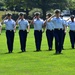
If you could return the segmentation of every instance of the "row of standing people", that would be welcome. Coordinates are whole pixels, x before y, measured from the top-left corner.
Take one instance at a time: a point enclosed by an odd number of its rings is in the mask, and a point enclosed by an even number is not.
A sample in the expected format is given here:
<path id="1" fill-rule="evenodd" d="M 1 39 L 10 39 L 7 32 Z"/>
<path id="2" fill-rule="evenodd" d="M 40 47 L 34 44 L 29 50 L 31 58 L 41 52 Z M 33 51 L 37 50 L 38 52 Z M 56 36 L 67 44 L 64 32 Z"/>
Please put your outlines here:
<path id="1" fill-rule="evenodd" d="M 45 22 L 44 20 L 40 18 L 40 13 L 37 12 L 35 15 L 35 16 L 32 21 L 31 24 L 34 25 L 34 35 L 35 39 L 36 51 L 41 51 L 42 34 L 45 30 L 46 27 L 46 34 L 48 43 L 49 51 L 53 50 L 52 49 L 53 43 L 53 37 L 55 37 L 55 48 L 56 52 L 54 53 L 59 54 L 62 52 L 64 40 L 67 27 L 69 24 L 70 29 L 70 33 L 69 31 L 71 43 L 73 49 L 74 49 L 75 39 L 75 27 L 74 29 L 75 24 L 74 20 L 74 16 L 71 16 L 71 21 L 68 22 L 68 23 L 60 17 L 60 10 L 56 9 L 58 10 L 55 10 L 55 14 L 54 15 L 48 14 L 47 15 Z M 19 17 L 16 22 L 12 19 L 12 16 L 9 12 L 2 22 L 3 23 L 6 25 L 6 32 L 7 44 L 9 53 L 12 53 L 13 51 L 14 35 L 14 29 L 16 32 L 16 25 L 19 25 L 19 35 L 21 47 L 21 51 L 24 52 L 26 51 L 26 44 L 27 34 L 29 33 L 30 29 L 30 25 L 28 21 L 24 18 L 24 13 L 20 13 L 19 16 Z"/>

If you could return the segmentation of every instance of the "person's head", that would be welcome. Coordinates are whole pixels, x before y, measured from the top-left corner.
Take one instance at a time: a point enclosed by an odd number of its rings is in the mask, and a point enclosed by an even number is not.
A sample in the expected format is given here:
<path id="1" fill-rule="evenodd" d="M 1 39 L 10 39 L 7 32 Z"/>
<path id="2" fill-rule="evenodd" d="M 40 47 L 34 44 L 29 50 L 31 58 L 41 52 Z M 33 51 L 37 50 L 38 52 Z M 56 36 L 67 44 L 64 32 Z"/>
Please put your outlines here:
<path id="1" fill-rule="evenodd" d="M 56 17 L 60 17 L 61 11 L 58 9 L 55 10 L 55 15 Z"/>
<path id="2" fill-rule="evenodd" d="M 36 12 L 35 15 L 35 16 L 38 20 L 40 17 L 40 12 Z"/>
<path id="3" fill-rule="evenodd" d="M 7 13 L 7 18 L 10 19 L 11 19 L 12 15 L 11 13 Z"/>
<path id="4" fill-rule="evenodd" d="M 49 18 L 53 15 L 51 13 L 47 13 L 46 16 L 46 18 Z"/>
<path id="5" fill-rule="evenodd" d="M 74 18 L 75 16 L 73 15 L 70 16 L 72 22 L 73 20 L 74 22 Z"/>
<path id="6" fill-rule="evenodd" d="M 24 15 L 26 15 L 22 12 L 20 13 L 19 14 L 20 19 L 24 19 Z"/>

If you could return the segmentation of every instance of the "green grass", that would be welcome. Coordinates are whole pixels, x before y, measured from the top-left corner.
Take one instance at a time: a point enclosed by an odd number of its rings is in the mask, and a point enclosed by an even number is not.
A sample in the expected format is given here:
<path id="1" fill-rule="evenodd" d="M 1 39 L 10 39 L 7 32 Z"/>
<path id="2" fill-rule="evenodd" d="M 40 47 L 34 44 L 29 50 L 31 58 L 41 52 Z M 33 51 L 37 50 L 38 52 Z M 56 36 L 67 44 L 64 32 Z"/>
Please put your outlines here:
<path id="1" fill-rule="evenodd" d="M 20 52 L 20 45 L 19 41 L 18 30 L 15 35 L 14 46 L 14 53 L 10 54 L 4 54 L 8 51 L 7 49 L 6 40 L 5 31 L 2 31 L 2 35 L 0 37 L 0 75 L 75 75 L 75 50 L 71 50 L 71 48 L 69 38 L 68 33 L 67 33 L 65 41 L 65 46 L 64 44 L 65 51 L 64 49 L 63 54 L 58 55 L 54 55 L 55 52 L 54 47 L 53 45 L 53 51 L 45 51 L 48 49 L 47 42 L 46 38 L 45 33 L 43 34 L 42 47 L 42 51 L 40 52 L 32 52 L 35 51 L 35 42 L 33 33 L 33 29 L 32 28 L 29 34 L 28 33 L 27 44 L 27 52 L 25 53 L 17 53 Z"/>

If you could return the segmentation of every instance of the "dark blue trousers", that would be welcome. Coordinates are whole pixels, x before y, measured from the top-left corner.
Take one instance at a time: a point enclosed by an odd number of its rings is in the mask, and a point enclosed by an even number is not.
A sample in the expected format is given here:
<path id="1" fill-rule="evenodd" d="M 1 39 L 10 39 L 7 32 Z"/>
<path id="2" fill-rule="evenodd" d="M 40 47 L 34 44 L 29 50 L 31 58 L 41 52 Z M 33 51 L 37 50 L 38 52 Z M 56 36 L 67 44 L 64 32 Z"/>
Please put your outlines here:
<path id="1" fill-rule="evenodd" d="M 13 50 L 13 46 L 14 40 L 14 31 L 12 30 L 13 31 L 7 30 L 6 29 L 6 34 L 7 42 L 7 46 L 10 54 Z"/>
<path id="2" fill-rule="evenodd" d="M 69 35 L 70 37 L 71 46 L 74 50 L 75 40 L 75 31 L 71 31 L 70 29 Z"/>
<path id="3" fill-rule="evenodd" d="M 55 40 L 55 45 L 56 53 L 61 53 L 62 49 L 62 38 L 63 34 L 62 29 L 59 30 L 57 29 L 54 30 Z"/>
<path id="4" fill-rule="evenodd" d="M 53 44 L 53 29 L 51 32 L 50 30 L 46 30 L 46 34 L 48 45 L 49 50 L 52 50 Z"/>
<path id="5" fill-rule="evenodd" d="M 41 47 L 42 37 L 42 30 L 40 31 L 36 30 L 34 31 L 35 43 L 36 47 L 36 51 L 40 51 Z"/>
<path id="6" fill-rule="evenodd" d="M 63 48 L 64 43 L 66 32 L 65 34 L 65 30 L 63 30 L 62 33 L 63 33 L 62 40 L 62 50 Z"/>
<path id="7" fill-rule="evenodd" d="M 25 51 L 26 51 L 26 43 L 27 35 L 27 31 L 25 30 L 26 31 L 20 30 L 19 33 L 20 43 L 22 52 Z"/>

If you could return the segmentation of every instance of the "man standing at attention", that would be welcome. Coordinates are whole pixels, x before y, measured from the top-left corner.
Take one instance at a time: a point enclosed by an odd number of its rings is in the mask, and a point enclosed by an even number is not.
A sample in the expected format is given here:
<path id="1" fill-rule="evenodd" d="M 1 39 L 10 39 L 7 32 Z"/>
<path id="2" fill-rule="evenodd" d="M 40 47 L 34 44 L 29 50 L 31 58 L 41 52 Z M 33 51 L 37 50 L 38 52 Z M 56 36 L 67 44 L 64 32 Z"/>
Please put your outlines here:
<path id="1" fill-rule="evenodd" d="M 44 23 L 44 21 L 40 18 L 40 14 L 41 13 L 37 12 L 36 11 L 35 16 L 33 19 L 32 23 L 34 26 L 34 35 L 35 39 L 36 51 L 41 51 L 41 48 L 42 36 L 43 31 L 42 30 Z"/>
<path id="2" fill-rule="evenodd" d="M 19 36 L 20 40 L 21 50 L 22 52 L 26 52 L 26 46 L 27 36 L 27 32 L 28 34 L 30 30 L 30 26 L 28 22 L 24 17 L 24 13 L 22 11 L 19 15 L 19 18 L 18 18 L 16 23 L 19 25 Z"/>
<path id="3" fill-rule="evenodd" d="M 70 29 L 69 33 L 71 45 L 72 49 L 75 49 L 75 19 L 74 21 L 75 17 L 74 15 L 71 15 L 70 18 L 72 20 L 68 22 L 68 25 Z"/>
<path id="4" fill-rule="evenodd" d="M 6 17 L 4 19 L 2 23 L 4 23 L 6 26 L 6 32 L 7 44 L 9 53 L 12 53 L 13 49 L 14 37 L 14 32 L 16 23 L 15 22 L 12 18 L 12 14 L 10 13 L 8 13 Z"/>
<path id="5" fill-rule="evenodd" d="M 47 50 L 51 51 L 53 46 L 53 42 L 54 30 L 54 26 L 52 22 L 47 22 L 47 19 L 51 17 L 52 16 L 51 13 L 47 13 L 46 16 L 46 20 L 44 24 L 45 24 L 46 28 L 46 35 L 48 44 L 48 48 L 50 49 Z"/>
<path id="6" fill-rule="evenodd" d="M 54 32 L 55 40 L 55 44 L 56 54 L 61 54 L 62 50 L 62 42 L 63 32 L 63 28 L 65 25 L 64 21 L 60 18 L 60 15 L 61 13 L 59 9 L 56 9 L 55 11 L 55 15 L 51 16 L 48 20 L 49 21 L 47 22 L 52 21 L 54 25 Z M 65 27 L 65 29 L 66 29 L 66 28 Z"/>

